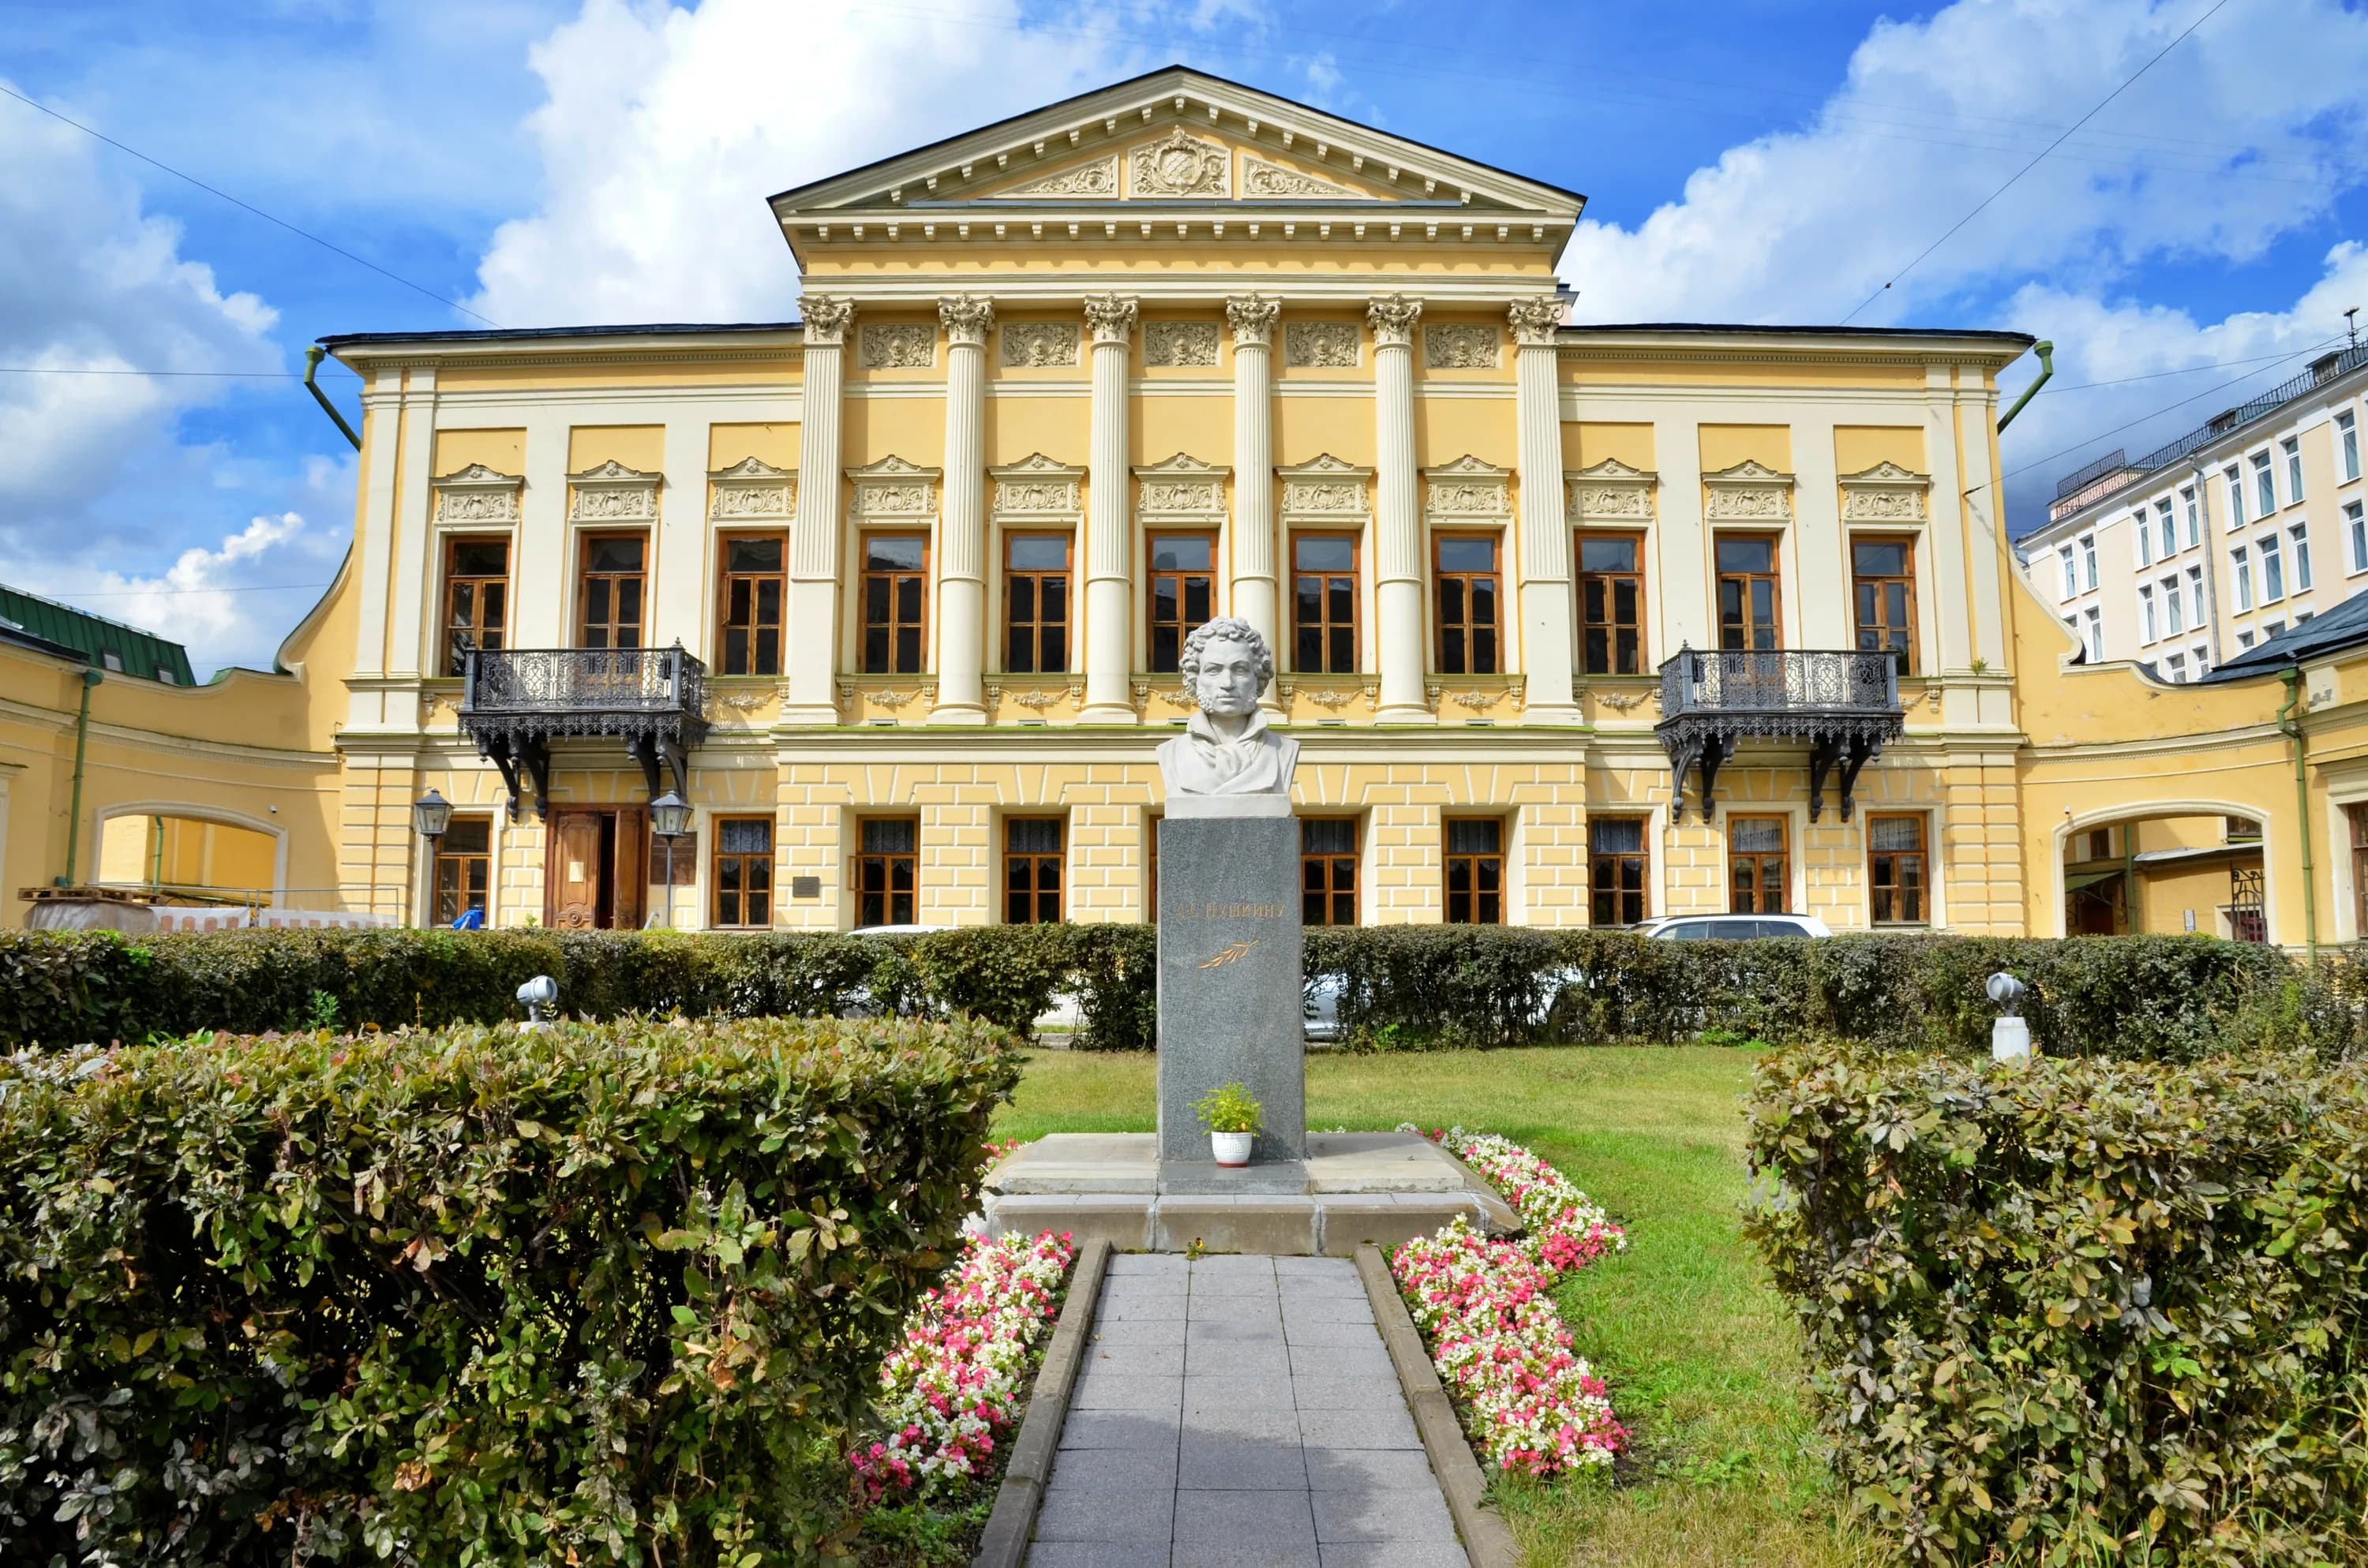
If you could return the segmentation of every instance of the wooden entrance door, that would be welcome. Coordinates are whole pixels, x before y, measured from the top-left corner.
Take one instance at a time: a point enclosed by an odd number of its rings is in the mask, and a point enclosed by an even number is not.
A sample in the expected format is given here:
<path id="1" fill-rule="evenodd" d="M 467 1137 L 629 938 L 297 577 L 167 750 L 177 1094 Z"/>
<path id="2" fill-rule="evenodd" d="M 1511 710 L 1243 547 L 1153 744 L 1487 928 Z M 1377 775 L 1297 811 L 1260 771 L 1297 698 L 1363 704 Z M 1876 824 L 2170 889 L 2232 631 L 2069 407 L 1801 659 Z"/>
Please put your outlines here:
<path id="1" fill-rule="evenodd" d="M 647 884 L 645 810 L 637 806 L 606 810 L 554 809 L 546 830 L 545 923 L 559 929 L 635 928 L 640 925 Z"/>

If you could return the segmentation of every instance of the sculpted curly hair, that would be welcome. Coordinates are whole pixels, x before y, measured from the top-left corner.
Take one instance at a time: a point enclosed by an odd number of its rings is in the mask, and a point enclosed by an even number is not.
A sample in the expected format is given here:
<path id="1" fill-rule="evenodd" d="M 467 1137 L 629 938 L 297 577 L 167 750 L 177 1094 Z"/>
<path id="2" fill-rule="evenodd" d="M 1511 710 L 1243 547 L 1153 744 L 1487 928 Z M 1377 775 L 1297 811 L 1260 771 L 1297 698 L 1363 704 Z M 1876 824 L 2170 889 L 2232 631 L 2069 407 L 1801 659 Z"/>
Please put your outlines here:
<path id="1" fill-rule="evenodd" d="M 1239 618 L 1228 617 L 1208 620 L 1187 636 L 1178 658 L 1178 667 L 1188 690 L 1197 682 L 1203 651 L 1210 642 L 1235 641 L 1255 648 L 1258 656 L 1258 689 L 1262 693 L 1274 676 L 1274 658 L 1263 636 L 1249 622 Z"/>

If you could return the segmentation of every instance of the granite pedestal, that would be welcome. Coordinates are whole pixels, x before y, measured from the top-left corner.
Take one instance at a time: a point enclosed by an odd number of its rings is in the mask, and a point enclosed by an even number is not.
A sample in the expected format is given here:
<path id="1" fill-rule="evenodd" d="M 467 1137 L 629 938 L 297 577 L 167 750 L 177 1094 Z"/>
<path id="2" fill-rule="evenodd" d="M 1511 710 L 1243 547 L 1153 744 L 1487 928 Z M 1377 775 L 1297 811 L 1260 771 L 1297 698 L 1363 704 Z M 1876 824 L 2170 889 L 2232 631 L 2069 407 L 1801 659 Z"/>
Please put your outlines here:
<path id="1" fill-rule="evenodd" d="M 1206 1191 L 1248 1195 L 1305 1190 L 1292 1168 L 1305 1154 L 1304 1011 L 1299 823 L 1291 815 L 1171 815 L 1160 822 L 1157 1012 L 1158 1153 L 1164 1179 Z M 1191 1107 L 1212 1089 L 1237 1080 L 1260 1102 L 1264 1116 L 1247 1172 L 1224 1172 L 1214 1166 L 1208 1134 Z"/>

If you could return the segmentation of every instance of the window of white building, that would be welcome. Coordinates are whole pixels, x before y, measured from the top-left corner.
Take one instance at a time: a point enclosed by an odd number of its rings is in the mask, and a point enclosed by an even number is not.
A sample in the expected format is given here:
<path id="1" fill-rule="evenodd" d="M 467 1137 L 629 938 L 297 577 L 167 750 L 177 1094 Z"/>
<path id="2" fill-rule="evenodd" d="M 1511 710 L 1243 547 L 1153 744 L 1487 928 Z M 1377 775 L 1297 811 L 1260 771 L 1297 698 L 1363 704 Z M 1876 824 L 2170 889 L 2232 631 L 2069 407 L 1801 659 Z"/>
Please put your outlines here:
<path id="1" fill-rule="evenodd" d="M 2208 646 L 2203 644 L 2198 644 L 2190 651 L 2195 677 L 2200 681 L 2210 673 L 2211 666 L 2209 662 Z"/>
<path id="2" fill-rule="evenodd" d="M 2304 499 L 2304 474 L 2298 437 L 2291 437 L 2282 439 L 2281 448 L 2285 459 L 2288 493 L 2286 505 L 2299 504 Z"/>
<path id="3" fill-rule="evenodd" d="M 2089 648 L 2089 663 L 2092 664 L 2102 664 L 2104 652 L 2100 611 L 2092 606 L 2085 612 L 2087 638 Z"/>
<path id="4" fill-rule="evenodd" d="M 2166 635 L 2175 636 L 2180 634 L 2186 629 L 2179 578 L 2174 575 L 2162 580 L 2160 586 L 2166 631 Z"/>
<path id="5" fill-rule="evenodd" d="M 2186 545 L 2191 549 L 2201 544 L 2201 525 L 2198 490 L 2192 485 L 2182 488 L 2180 494 L 2185 518 Z"/>
<path id="6" fill-rule="evenodd" d="M 2348 412 L 2337 415 L 2335 422 L 2339 449 L 2338 456 L 2343 481 L 2347 483 L 2361 477 L 2360 438 L 2355 415 Z"/>
<path id="7" fill-rule="evenodd" d="M 2192 624 L 2200 629 L 2207 625 L 2203 574 L 2202 567 L 2193 567 L 2188 571 L 2188 585 Z"/>
<path id="8" fill-rule="evenodd" d="M 2244 519 L 2244 494 L 2239 468 L 2232 464 L 2224 469 L 2224 475 L 2229 515 L 2226 527 L 2232 530 L 2242 526 Z"/>
<path id="9" fill-rule="evenodd" d="M 2187 662 L 2185 653 L 2172 653 L 2168 658 L 2165 665 L 2169 680 L 2174 683 L 2184 684 L 2187 680 Z"/>
<path id="10" fill-rule="evenodd" d="M 2141 642 L 2150 644 L 2157 639 L 2157 614 L 2155 595 L 2152 586 L 2143 586 L 2138 589 Z"/>
<path id="11" fill-rule="evenodd" d="M 2277 534 L 2269 534 L 2257 539 L 2255 544 L 2260 562 L 2260 581 L 2262 602 L 2266 604 L 2280 602 L 2285 596 L 2285 583 L 2282 548 Z"/>
<path id="12" fill-rule="evenodd" d="M 2078 592 L 2078 580 L 2073 547 L 2068 543 L 2059 548 L 2058 554 L 2062 583 L 2062 599 L 2067 602 L 2076 597 Z"/>
<path id="13" fill-rule="evenodd" d="M 2093 591 L 2098 587 L 2099 580 L 2098 559 L 2095 537 L 2091 534 L 2082 537 L 2079 542 L 2082 552 L 2086 590 Z"/>
<path id="14" fill-rule="evenodd" d="M 2306 525 L 2297 522 L 2289 528 L 2295 593 L 2306 592 L 2313 587 L 2313 574 L 2309 541 Z"/>
<path id="15" fill-rule="evenodd" d="M 2160 555 L 2167 559 L 2175 552 L 2178 548 L 2172 503 L 2168 496 L 2156 501 L 2156 517 Z"/>
<path id="16" fill-rule="evenodd" d="M 2240 613 L 2251 610 L 2254 607 L 2251 568 L 2248 553 L 2244 547 L 2239 546 L 2231 551 L 2232 575 L 2236 609 Z"/>
<path id="17" fill-rule="evenodd" d="M 2363 503 L 2356 501 L 2346 504 L 2343 509 L 2344 529 L 2350 553 L 2349 569 L 2353 574 L 2368 571 L 2368 510 L 2363 510 Z"/>
<path id="18" fill-rule="evenodd" d="M 2151 538 L 2146 511 L 2142 507 L 2131 515 L 2130 525 L 2136 563 L 2141 568 L 2152 563 Z"/>
<path id="19" fill-rule="evenodd" d="M 2251 455 L 2257 517 L 2267 517 L 2277 509 L 2272 456 L 2265 450 Z"/>

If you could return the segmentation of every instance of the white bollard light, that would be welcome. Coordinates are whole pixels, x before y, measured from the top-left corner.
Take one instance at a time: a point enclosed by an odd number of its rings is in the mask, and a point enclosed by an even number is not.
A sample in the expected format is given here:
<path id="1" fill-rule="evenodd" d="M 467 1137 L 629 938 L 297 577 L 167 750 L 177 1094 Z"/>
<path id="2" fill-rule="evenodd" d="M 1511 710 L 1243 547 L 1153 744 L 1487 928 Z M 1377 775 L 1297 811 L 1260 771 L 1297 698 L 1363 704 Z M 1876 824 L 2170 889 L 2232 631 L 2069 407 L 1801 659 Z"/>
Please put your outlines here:
<path id="1" fill-rule="evenodd" d="M 518 1026 L 521 1031 L 538 1030 L 547 1027 L 542 1009 L 555 1006 L 559 994 L 556 981 L 549 975 L 538 975 L 518 988 L 516 994 L 517 1000 L 528 1008 L 529 1018 Z"/>
<path id="2" fill-rule="evenodd" d="M 1985 986 L 1988 998 L 2002 1009 L 2001 1016 L 1994 1020 L 1991 1045 L 1993 1062 L 2027 1062 L 2033 1055 L 2028 1021 L 2020 1015 L 2020 1006 L 2027 988 L 2015 976 L 2002 971 L 1990 976 Z"/>

